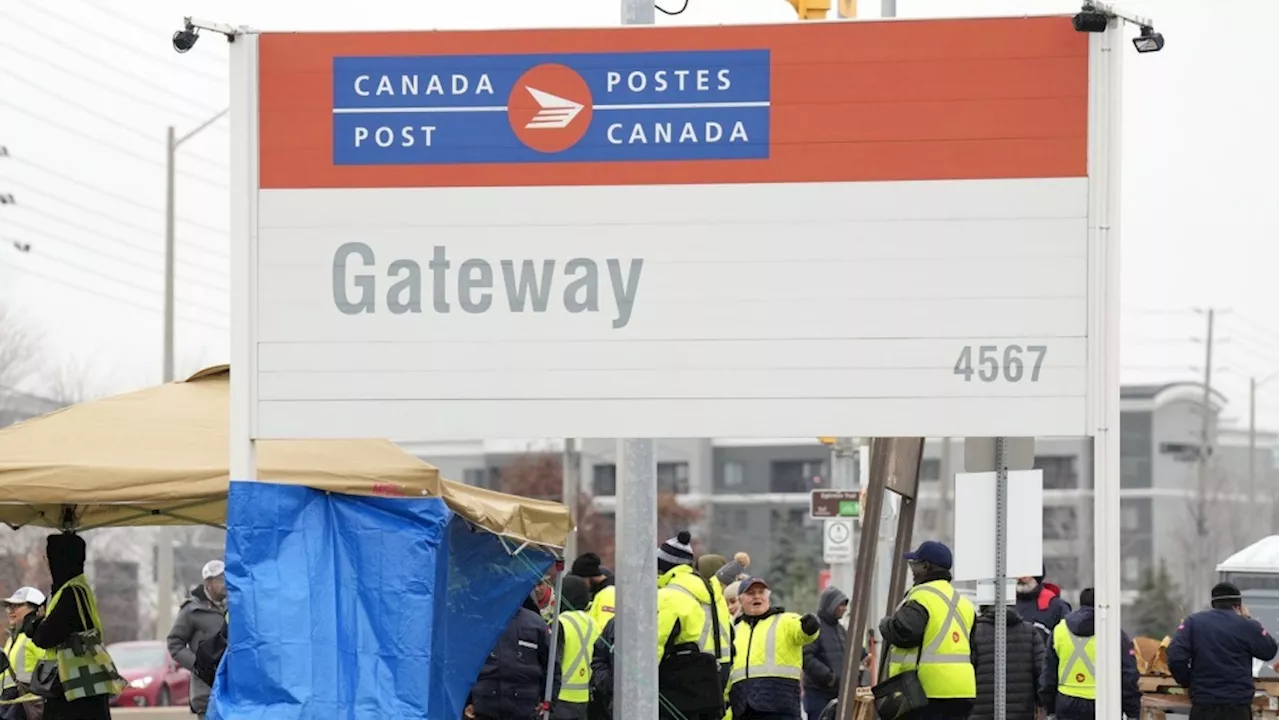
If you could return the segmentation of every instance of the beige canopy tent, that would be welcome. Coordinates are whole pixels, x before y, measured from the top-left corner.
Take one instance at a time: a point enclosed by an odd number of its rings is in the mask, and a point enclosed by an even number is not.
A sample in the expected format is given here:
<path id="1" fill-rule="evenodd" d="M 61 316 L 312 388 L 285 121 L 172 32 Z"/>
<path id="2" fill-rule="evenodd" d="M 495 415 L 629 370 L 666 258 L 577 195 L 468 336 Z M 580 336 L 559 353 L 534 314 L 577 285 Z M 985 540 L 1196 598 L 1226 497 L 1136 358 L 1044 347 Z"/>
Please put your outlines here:
<path id="1" fill-rule="evenodd" d="M 0 430 L 0 521 L 14 527 L 35 525 L 58 529 L 86 529 L 109 526 L 225 524 L 228 488 L 229 366 L 206 368 L 186 380 L 73 406 Z M 383 440 L 259 441 L 258 474 L 261 480 L 359 496 L 441 497 L 460 517 L 494 534 L 546 547 L 561 548 L 573 525 L 568 508 L 558 503 L 530 500 L 451 482 L 440 478 L 438 470 Z"/>

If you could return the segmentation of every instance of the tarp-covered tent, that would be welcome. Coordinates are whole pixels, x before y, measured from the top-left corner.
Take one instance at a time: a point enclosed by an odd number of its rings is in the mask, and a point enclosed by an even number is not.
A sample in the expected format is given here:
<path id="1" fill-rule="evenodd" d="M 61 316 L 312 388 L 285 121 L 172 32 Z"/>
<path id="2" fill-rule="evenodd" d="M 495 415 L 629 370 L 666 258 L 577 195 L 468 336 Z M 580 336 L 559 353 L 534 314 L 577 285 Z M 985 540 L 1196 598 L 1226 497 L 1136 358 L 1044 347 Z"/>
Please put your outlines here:
<path id="1" fill-rule="evenodd" d="M 111 525 L 224 524 L 228 531 L 227 572 L 231 611 L 231 642 L 215 693 L 218 718 L 459 717 L 469 684 L 494 641 L 553 557 L 542 548 L 560 548 L 572 524 L 566 506 L 523 499 L 445 481 L 435 469 L 384 441 L 260 441 L 258 483 L 228 482 L 228 367 L 205 369 L 188 380 L 71 407 L 0 430 L 0 523 L 80 530 Z"/>

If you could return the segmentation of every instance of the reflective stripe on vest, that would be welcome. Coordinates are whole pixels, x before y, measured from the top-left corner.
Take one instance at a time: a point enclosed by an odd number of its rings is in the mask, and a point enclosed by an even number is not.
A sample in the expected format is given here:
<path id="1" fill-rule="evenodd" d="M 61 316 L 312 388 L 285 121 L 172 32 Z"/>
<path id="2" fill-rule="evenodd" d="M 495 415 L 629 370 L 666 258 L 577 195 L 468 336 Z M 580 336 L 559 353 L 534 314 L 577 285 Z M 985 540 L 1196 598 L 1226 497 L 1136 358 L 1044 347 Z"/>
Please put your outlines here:
<path id="1" fill-rule="evenodd" d="M 802 668 L 793 666 L 779 664 L 777 660 L 777 634 L 783 615 L 779 614 L 764 620 L 769 626 L 765 636 L 764 651 L 764 662 L 755 666 L 751 665 L 751 650 L 755 632 L 760 623 L 751 626 L 746 645 L 746 650 L 742 658 L 743 667 L 734 667 L 729 676 L 729 684 L 748 679 L 753 675 L 760 677 L 774 677 L 800 680 L 802 676 Z"/>
<path id="2" fill-rule="evenodd" d="M 929 592 L 941 598 L 947 605 L 947 613 L 941 625 L 941 630 L 927 646 L 919 653 L 920 663 L 971 663 L 970 653 L 958 654 L 945 654 L 938 652 L 948 635 L 948 629 L 953 621 L 959 628 L 958 632 L 963 636 L 966 645 L 970 641 L 969 629 L 959 610 L 962 596 L 956 591 L 951 598 L 938 588 L 927 585 L 920 585 L 914 590 Z M 901 664 L 908 668 L 916 667 L 917 655 L 915 651 L 891 647 L 890 652 L 890 662 Z M 909 594 L 902 604 L 911 599 Z"/>
<path id="3" fill-rule="evenodd" d="M 589 702 L 590 642 L 594 632 L 594 623 L 585 612 L 561 613 L 559 619 L 562 627 L 571 632 L 565 632 L 565 652 L 562 661 L 562 678 L 559 699 L 567 702 L 584 703 Z M 580 673 L 580 679 L 573 681 Z"/>
<path id="4" fill-rule="evenodd" d="M 1096 699 L 1096 674 L 1093 656 L 1094 636 L 1083 637 L 1074 635 L 1066 626 L 1063 620 L 1055 630 L 1053 648 L 1059 659 L 1058 690 L 1060 694 L 1083 699 Z"/>
<path id="5" fill-rule="evenodd" d="M 19 682 L 30 684 L 32 671 L 26 668 L 26 652 L 28 641 L 26 634 L 19 634 L 16 639 L 11 637 L 6 648 L 6 654 L 12 673 L 6 671 L 3 675 L 3 680 L 0 684 L 0 688 L 6 688 L 15 687 L 14 674 Z"/>
<path id="6" fill-rule="evenodd" d="M 676 583 L 669 583 L 666 588 L 680 591 L 696 601 L 703 610 L 704 614 L 704 625 L 697 642 L 699 649 L 708 654 L 714 654 L 714 645 L 710 642 L 712 629 L 714 625 L 713 613 L 715 606 L 714 600 L 710 603 L 702 603 L 690 589 Z M 718 659 L 723 662 L 729 660 L 731 656 L 730 637 L 730 628 L 722 623 L 720 627 L 721 649 Z"/>

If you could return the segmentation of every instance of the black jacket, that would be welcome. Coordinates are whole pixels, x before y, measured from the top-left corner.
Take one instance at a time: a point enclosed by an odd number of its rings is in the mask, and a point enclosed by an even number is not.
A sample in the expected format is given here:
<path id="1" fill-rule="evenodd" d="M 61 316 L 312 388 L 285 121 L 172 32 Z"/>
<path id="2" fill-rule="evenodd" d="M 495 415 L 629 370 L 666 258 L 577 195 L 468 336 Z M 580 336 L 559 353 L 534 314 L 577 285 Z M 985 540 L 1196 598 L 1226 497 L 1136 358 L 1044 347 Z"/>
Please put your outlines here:
<path id="1" fill-rule="evenodd" d="M 1046 646 L 1052 642 L 1051 635 L 1054 629 L 1072 610 L 1071 606 L 1059 596 L 1057 586 L 1041 582 L 1030 592 L 1020 592 L 1016 594 L 1015 610 L 1024 621 L 1032 623 L 1042 632 Z"/>
<path id="2" fill-rule="evenodd" d="M 1006 625 L 1006 720 L 1035 720 L 1035 710 L 1038 704 L 1038 689 L 1045 660 L 1045 646 L 1042 633 L 1030 623 L 1023 621 L 1014 609 L 1008 607 L 1000 619 Z M 969 720 L 985 720 L 994 717 L 995 679 L 995 608 L 986 608 L 976 620 L 971 641 L 971 659 L 975 669 L 977 693 Z"/>
<path id="3" fill-rule="evenodd" d="M 75 595 L 79 595 L 82 606 L 87 607 L 88 598 L 81 589 L 68 589 L 60 598 L 58 603 L 47 617 L 40 619 L 33 614 L 27 616 L 23 628 L 31 642 L 41 649 L 53 649 L 68 640 L 72 634 L 88 629 L 80 618 Z M 48 537 L 46 554 L 50 569 L 54 594 L 71 579 L 84 573 L 86 549 L 84 541 L 78 535 L 62 534 Z M 60 698 L 46 699 L 43 720 L 110 720 L 109 698 L 104 695 L 70 701 Z"/>
<path id="4" fill-rule="evenodd" d="M 923 642 L 929 619 L 928 611 L 917 601 L 911 600 L 902 604 L 894 614 L 881 620 L 879 624 L 880 633 L 886 644 L 902 648 L 910 648 L 919 647 Z M 972 707 L 972 699 L 940 699 L 930 701 L 930 707 L 949 716 L 964 717 Z M 913 586 L 940 580 L 951 582 L 952 577 L 949 570 L 936 570 L 913 579 Z"/>
<path id="5" fill-rule="evenodd" d="M 838 588 L 832 586 L 824 589 L 820 597 L 816 615 L 820 624 L 819 638 L 803 648 L 804 694 L 832 698 L 837 696 L 844 668 L 846 633 L 834 614 L 839 605 L 849 602 L 847 596 Z"/>
<path id="6" fill-rule="evenodd" d="M 506 720 L 532 720 L 542 702 L 550 653 L 550 631 L 531 599 L 526 599 L 498 640 L 485 662 L 473 687 L 469 701 L 478 716 Z M 559 697 L 560 673 L 552 671 L 553 685 L 552 698 Z M 562 652 L 558 646 L 555 661 L 549 667 L 560 669 Z"/>
<path id="7" fill-rule="evenodd" d="M 1056 713 L 1058 720 L 1093 720 L 1095 716 L 1095 701 L 1057 694 L 1059 663 L 1066 660 L 1059 657 L 1051 641 L 1046 647 L 1045 664 L 1040 685 L 1041 701 L 1048 714 Z M 1141 695 L 1138 684 L 1139 678 L 1132 642 L 1125 632 L 1121 631 L 1121 659 L 1120 678 L 1122 685 L 1122 713 L 1134 719 L 1140 715 Z M 1084 606 L 1068 615 L 1064 621 L 1071 633 L 1079 637 L 1089 637 L 1095 635 L 1094 607 Z"/>
<path id="8" fill-rule="evenodd" d="M 596 641 L 591 662 L 590 695 L 588 715 L 590 720 L 613 720 L 612 704 L 614 684 L 613 677 L 613 650 L 615 631 L 615 619 L 611 618 L 606 624 Z"/>
<path id="9" fill-rule="evenodd" d="M 1253 701 L 1255 684 L 1253 678 L 1252 659 L 1271 661 L 1277 654 L 1277 641 L 1257 621 L 1241 616 L 1231 609 L 1211 609 L 1192 614 L 1181 622 L 1167 651 L 1169 668 L 1176 681 L 1189 690 L 1194 704 L 1248 705 Z"/>

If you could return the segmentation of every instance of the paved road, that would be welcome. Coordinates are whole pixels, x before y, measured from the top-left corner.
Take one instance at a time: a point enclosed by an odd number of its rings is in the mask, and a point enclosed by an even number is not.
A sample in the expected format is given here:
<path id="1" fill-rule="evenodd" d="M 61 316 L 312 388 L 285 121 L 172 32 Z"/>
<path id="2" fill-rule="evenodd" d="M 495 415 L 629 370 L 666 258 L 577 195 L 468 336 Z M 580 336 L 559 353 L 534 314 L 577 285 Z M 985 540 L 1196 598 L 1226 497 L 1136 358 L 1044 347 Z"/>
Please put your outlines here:
<path id="1" fill-rule="evenodd" d="M 112 708 L 112 719 L 129 720 L 194 720 L 195 716 L 185 707 L 177 708 L 138 709 L 120 708 Z"/>

